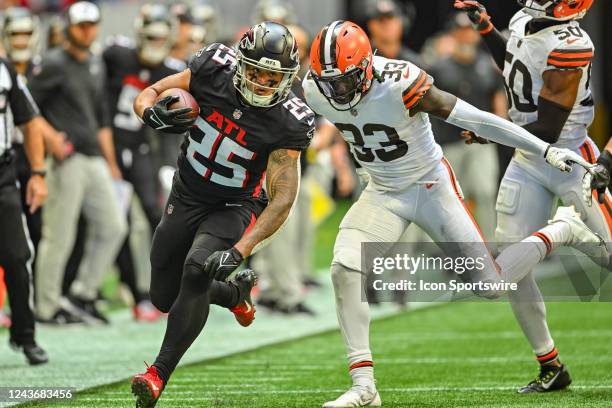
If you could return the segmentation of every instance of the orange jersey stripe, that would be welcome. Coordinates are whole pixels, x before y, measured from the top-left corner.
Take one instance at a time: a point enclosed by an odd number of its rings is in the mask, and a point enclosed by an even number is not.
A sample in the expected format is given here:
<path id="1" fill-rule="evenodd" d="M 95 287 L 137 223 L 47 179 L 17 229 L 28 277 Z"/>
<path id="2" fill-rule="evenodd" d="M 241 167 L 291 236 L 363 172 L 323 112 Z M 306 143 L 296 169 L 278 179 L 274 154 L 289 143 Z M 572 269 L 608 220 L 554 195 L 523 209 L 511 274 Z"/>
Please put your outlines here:
<path id="1" fill-rule="evenodd" d="M 427 75 L 422 71 L 417 79 L 417 83 L 412 90 L 403 97 L 403 101 L 405 102 L 411 98 L 421 87 L 426 80 L 427 79 Z"/>
<path id="2" fill-rule="evenodd" d="M 565 53 L 555 52 L 551 52 L 548 57 L 562 58 L 560 59 L 577 58 L 591 58 L 594 56 L 594 52 L 590 51 L 592 52 L 579 52 L 573 53 L 569 52 Z"/>
<path id="3" fill-rule="evenodd" d="M 409 100 L 405 102 L 405 109 L 409 109 L 418 103 L 425 93 L 431 88 L 431 84 L 427 83 L 425 85 L 418 89 L 417 93 Z"/>
<path id="4" fill-rule="evenodd" d="M 562 67 L 582 67 L 587 66 L 590 62 L 589 60 L 575 61 L 562 61 L 549 59 L 547 62 L 550 65 Z"/>

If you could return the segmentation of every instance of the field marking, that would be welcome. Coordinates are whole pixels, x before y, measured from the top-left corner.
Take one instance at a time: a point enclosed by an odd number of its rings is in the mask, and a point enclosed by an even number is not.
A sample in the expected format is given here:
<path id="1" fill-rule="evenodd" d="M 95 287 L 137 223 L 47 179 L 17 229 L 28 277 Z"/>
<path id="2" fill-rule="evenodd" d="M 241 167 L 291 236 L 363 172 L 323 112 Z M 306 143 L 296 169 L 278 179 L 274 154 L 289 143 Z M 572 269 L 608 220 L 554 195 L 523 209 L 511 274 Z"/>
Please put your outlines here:
<path id="1" fill-rule="evenodd" d="M 404 341 L 419 340 L 429 341 L 430 340 L 466 340 L 489 339 L 497 339 L 501 338 L 508 339 L 524 339 L 523 333 L 518 329 L 515 331 L 492 331 L 479 333 L 451 332 L 433 332 L 429 333 L 407 332 L 394 332 L 393 334 L 385 336 L 385 340 L 400 340 Z M 587 330 L 583 331 L 579 330 L 558 330 L 553 333 L 556 338 L 560 338 L 564 337 L 568 338 L 601 337 L 612 337 L 612 330 Z M 370 335 L 375 339 L 376 333 L 374 330 Z"/>
<path id="2" fill-rule="evenodd" d="M 428 392 L 479 392 L 502 391 L 514 391 L 518 389 L 519 385 L 503 385 L 505 386 L 475 387 L 403 387 L 377 388 L 380 393 L 399 393 Z M 276 395 L 341 393 L 346 391 L 346 388 L 331 388 L 329 389 L 280 390 L 242 390 L 224 391 L 224 395 Z M 164 400 L 185 401 L 218 399 L 223 398 L 217 395 L 208 397 L 201 396 L 197 397 L 182 397 L 174 398 L 173 395 L 186 395 L 208 393 L 215 393 L 215 390 L 206 391 L 198 390 L 190 391 L 170 390 L 163 396 Z M 97 397 L 76 397 L 76 401 L 116 401 L 133 400 L 133 397 L 128 396 L 126 392 L 111 391 L 113 392 L 104 392 L 103 395 L 127 395 L 124 397 L 111 397 L 107 398 Z M 612 389 L 612 384 L 594 384 L 592 385 L 572 385 L 569 389 L 582 390 L 603 390 Z"/>

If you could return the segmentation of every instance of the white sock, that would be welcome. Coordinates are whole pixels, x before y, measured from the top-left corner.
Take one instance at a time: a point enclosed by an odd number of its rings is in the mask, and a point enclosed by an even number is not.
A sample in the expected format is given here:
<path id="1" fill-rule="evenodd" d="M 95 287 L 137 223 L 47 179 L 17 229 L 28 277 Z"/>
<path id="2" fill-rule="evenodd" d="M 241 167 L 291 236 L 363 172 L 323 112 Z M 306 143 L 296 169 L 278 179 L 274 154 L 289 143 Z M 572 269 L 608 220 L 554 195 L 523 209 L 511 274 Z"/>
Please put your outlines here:
<path id="1" fill-rule="evenodd" d="M 509 299 L 518 323 L 536 355 L 543 355 L 550 352 L 554 347 L 554 343 L 547 324 L 546 317 L 546 308 L 540 291 L 532 273 L 530 273 L 518 283 L 518 291 L 509 291 Z"/>
<path id="2" fill-rule="evenodd" d="M 374 370 L 372 366 L 362 367 L 351 369 L 350 374 L 352 379 L 353 385 L 360 385 L 367 386 L 371 385 L 374 381 Z"/>
<path id="3" fill-rule="evenodd" d="M 516 283 L 520 281 L 540 262 L 544 259 L 548 252 L 548 245 L 539 237 L 531 236 L 521 241 L 506 247 L 495 260 L 501 269 L 501 278 L 506 282 L 511 282 Z"/>
<path id="4" fill-rule="evenodd" d="M 336 301 L 336 308 L 340 329 L 346 346 L 350 370 L 352 378 L 369 378 L 373 379 L 372 356 L 369 344 L 369 304 L 364 300 L 365 296 L 361 273 L 338 264 L 333 264 L 331 269 Z"/>

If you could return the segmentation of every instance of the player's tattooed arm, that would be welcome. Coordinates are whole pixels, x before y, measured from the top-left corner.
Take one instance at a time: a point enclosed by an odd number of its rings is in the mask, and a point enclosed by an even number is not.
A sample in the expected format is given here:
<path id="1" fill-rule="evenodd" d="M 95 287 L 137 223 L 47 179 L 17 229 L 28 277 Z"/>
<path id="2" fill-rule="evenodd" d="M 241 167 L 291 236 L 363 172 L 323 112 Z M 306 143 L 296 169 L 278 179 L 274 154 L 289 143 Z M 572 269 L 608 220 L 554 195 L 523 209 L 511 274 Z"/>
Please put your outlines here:
<path id="1" fill-rule="evenodd" d="M 266 208 L 258 218 L 252 229 L 234 246 L 244 257 L 249 256 L 257 244 L 274 234 L 283 224 L 288 216 L 298 191 L 300 175 L 299 164 L 300 152 L 296 150 L 284 149 L 277 149 L 270 154 L 266 172 L 266 180 L 267 192 L 270 200 Z"/>

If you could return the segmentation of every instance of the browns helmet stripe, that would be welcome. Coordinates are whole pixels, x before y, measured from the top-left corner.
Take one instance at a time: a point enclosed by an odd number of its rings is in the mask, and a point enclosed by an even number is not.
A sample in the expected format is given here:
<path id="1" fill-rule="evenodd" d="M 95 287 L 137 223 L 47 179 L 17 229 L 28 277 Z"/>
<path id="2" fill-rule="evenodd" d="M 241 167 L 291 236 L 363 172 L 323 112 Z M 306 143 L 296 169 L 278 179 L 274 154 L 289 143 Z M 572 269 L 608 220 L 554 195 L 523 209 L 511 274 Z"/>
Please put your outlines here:
<path id="1" fill-rule="evenodd" d="M 326 67 L 328 69 L 332 67 L 336 62 L 336 47 L 337 29 L 345 22 L 342 20 L 338 20 L 331 23 L 323 33 L 321 39 L 321 43 L 320 54 L 322 58 L 322 62 Z"/>

